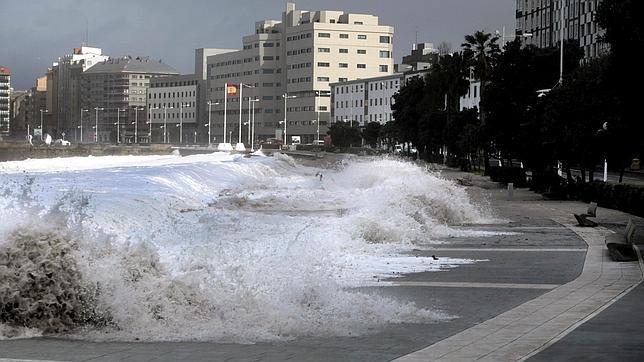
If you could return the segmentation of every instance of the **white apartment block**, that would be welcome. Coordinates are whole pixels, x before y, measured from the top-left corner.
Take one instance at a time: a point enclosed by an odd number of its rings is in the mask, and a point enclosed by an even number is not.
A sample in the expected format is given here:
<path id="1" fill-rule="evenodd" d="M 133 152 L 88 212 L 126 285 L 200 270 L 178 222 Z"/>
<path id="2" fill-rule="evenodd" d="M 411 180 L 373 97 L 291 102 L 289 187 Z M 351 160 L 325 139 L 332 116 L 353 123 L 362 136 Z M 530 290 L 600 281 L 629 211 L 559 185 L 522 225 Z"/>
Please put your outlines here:
<path id="1" fill-rule="evenodd" d="M 10 109 L 11 75 L 10 69 L 4 66 L 0 66 L 0 134 L 8 134 L 10 130 Z"/>
<path id="2" fill-rule="evenodd" d="M 386 76 L 362 79 L 331 84 L 332 104 L 332 122 L 344 121 L 363 126 L 370 122 L 378 122 L 382 124 L 393 120 L 391 105 L 393 101 L 393 96 L 400 88 L 404 83 L 404 74 L 399 73 Z"/>
<path id="3" fill-rule="evenodd" d="M 478 81 L 470 79 L 468 93 L 459 99 L 459 110 L 462 111 L 465 109 L 479 108 L 480 100 L 481 100 L 480 87 L 481 83 Z"/>
<path id="4" fill-rule="evenodd" d="M 207 63 L 209 100 L 219 104 L 212 106 L 213 133 L 223 135 L 224 102 L 226 106 L 227 140 L 232 135 L 233 143 L 239 139 L 246 140 L 245 130 L 239 133 L 240 98 L 238 92 L 235 96 L 224 98 L 224 84 L 243 84 L 241 109 L 242 121 L 249 120 L 248 99 L 259 99 L 255 104 L 255 119 L 256 139 L 261 140 L 274 137 L 281 138 L 286 107 L 287 137 L 300 136 L 302 143 L 312 142 L 316 136 L 318 116 L 321 124 L 321 133 L 325 133 L 330 120 L 331 102 L 331 88 L 329 84 L 393 74 L 393 27 L 381 25 L 377 16 L 362 14 L 352 14 L 339 11 L 312 11 L 296 10 L 295 5 L 289 2 L 281 21 L 271 20 L 258 21 L 255 25 L 255 34 L 243 37 L 243 49 L 207 57 Z M 283 94 L 288 94 L 289 98 L 284 101 Z"/>
<path id="5" fill-rule="evenodd" d="M 594 18 L 600 0 L 516 0 L 516 31 L 518 35 L 528 34 L 532 35 L 523 38 L 525 44 L 531 44 L 542 47 L 558 46 L 560 41 L 561 23 L 561 7 L 563 1 L 564 17 L 564 40 L 573 39 L 578 41 L 580 47 L 584 50 L 585 60 L 604 54 L 607 50 L 607 45 L 599 41 L 599 37 L 604 33 L 598 25 Z"/>
<path id="6" fill-rule="evenodd" d="M 152 133 L 152 142 L 159 143 L 164 143 L 164 133 L 166 143 L 197 143 L 197 133 L 202 134 L 204 130 L 198 129 L 199 105 L 198 98 L 200 91 L 201 82 L 196 75 L 179 75 L 166 77 L 150 78 L 150 85 L 148 91 L 148 106 L 150 121 L 149 128 L 145 130 L 145 134 Z"/>

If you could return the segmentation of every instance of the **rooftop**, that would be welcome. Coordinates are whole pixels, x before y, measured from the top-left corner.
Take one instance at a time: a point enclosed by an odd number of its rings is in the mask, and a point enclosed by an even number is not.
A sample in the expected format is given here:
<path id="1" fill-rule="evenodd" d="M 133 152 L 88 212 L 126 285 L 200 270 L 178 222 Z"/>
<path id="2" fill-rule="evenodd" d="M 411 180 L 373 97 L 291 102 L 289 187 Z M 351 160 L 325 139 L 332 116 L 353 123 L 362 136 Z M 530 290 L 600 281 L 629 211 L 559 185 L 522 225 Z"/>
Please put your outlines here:
<path id="1" fill-rule="evenodd" d="M 100 73 L 142 73 L 165 74 L 180 74 L 175 69 L 159 61 L 149 59 L 149 57 L 139 57 L 133 58 L 129 56 L 118 58 L 111 58 L 105 61 L 98 63 L 84 72 L 89 74 Z"/>

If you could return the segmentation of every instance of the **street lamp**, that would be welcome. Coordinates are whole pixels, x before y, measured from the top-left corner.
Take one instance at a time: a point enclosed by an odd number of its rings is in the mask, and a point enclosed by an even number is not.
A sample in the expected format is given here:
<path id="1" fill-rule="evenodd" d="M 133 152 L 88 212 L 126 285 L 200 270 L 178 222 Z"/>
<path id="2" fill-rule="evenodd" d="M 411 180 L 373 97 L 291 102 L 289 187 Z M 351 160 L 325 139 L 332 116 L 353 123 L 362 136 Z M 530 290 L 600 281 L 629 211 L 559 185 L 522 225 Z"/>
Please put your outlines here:
<path id="1" fill-rule="evenodd" d="M 239 126 L 238 139 L 238 143 L 241 143 L 242 121 L 242 115 L 243 95 L 243 87 L 252 88 L 256 88 L 252 85 L 251 85 L 240 83 L 240 96 L 239 101 L 240 105 L 239 112 Z M 249 98 L 249 107 L 250 105 L 250 96 Z M 250 120 L 250 113 L 249 115 L 249 122 Z"/>
<path id="2" fill-rule="evenodd" d="M 138 111 L 140 110 L 144 110 L 144 108 L 140 107 L 134 107 L 135 113 L 135 119 L 134 124 L 135 126 L 134 141 L 135 144 L 138 143 Z"/>
<path id="3" fill-rule="evenodd" d="M 164 112 L 164 113 L 163 138 L 164 139 L 163 143 L 168 143 L 167 130 L 167 109 L 172 109 L 175 107 L 168 107 L 165 105 L 163 106 Z"/>
<path id="4" fill-rule="evenodd" d="M 121 143 L 120 142 L 120 113 L 126 111 L 126 109 L 124 109 L 116 108 L 117 112 L 117 124 L 116 122 L 117 128 L 117 144 Z"/>
<path id="5" fill-rule="evenodd" d="M 152 131 L 151 110 L 156 110 L 161 108 L 159 107 L 148 107 L 148 121 L 145 123 L 149 125 L 148 141 L 151 145 L 152 141 Z"/>
<path id="6" fill-rule="evenodd" d="M 250 100 L 250 101 L 252 105 L 252 129 L 251 134 L 252 132 L 250 144 L 251 146 L 251 150 L 254 151 L 255 128 L 255 102 L 259 102 L 260 101 L 259 98 L 257 98 Z"/>
<path id="7" fill-rule="evenodd" d="M 104 110 L 104 108 L 100 107 L 96 107 L 94 108 L 96 113 L 95 114 L 95 143 L 98 143 L 98 112 Z"/>
<path id="8" fill-rule="evenodd" d="M 211 134 L 211 113 L 212 115 L 211 106 L 214 105 L 219 105 L 219 102 L 215 102 L 209 101 L 207 102 L 208 106 L 208 126 L 207 124 L 208 130 L 208 145 L 210 148 L 212 139 Z"/>
<path id="9" fill-rule="evenodd" d="M 320 129 L 319 115 L 318 113 L 318 118 L 319 119 L 310 121 L 317 124 L 317 136 L 316 140 L 319 141 L 319 137 Z"/>
<path id="10" fill-rule="evenodd" d="M 282 96 L 284 100 L 284 122 L 283 120 L 284 126 L 284 145 L 288 145 L 287 136 L 287 99 L 292 99 L 297 97 L 295 96 L 289 96 L 288 93 L 284 93 Z"/>
<path id="11" fill-rule="evenodd" d="M 47 113 L 50 112 L 46 109 L 40 109 L 40 125 L 41 141 L 43 141 L 43 113 Z"/>
<path id="12" fill-rule="evenodd" d="M 80 143 L 83 143 L 83 121 L 82 123 L 83 117 L 83 113 L 85 112 L 89 112 L 89 110 L 87 109 L 81 109 L 80 112 Z"/>

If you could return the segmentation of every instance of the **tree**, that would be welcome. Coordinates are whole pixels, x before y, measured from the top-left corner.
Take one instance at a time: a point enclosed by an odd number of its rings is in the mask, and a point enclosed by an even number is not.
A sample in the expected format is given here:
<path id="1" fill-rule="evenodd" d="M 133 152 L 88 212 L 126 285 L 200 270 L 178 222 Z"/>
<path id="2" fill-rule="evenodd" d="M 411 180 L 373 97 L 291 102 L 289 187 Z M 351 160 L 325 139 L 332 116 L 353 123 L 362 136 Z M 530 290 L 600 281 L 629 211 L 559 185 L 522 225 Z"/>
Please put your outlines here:
<path id="1" fill-rule="evenodd" d="M 348 147 L 352 145 L 355 146 L 361 144 L 361 138 L 357 123 L 357 122 L 351 126 L 350 122 L 345 122 L 339 121 L 332 124 L 328 132 L 332 139 L 334 145 L 338 147 Z"/>
<path id="2" fill-rule="evenodd" d="M 379 137 L 380 137 L 380 132 L 383 126 L 378 122 L 368 122 L 362 132 L 362 136 L 364 140 L 365 144 L 375 148 L 377 146 Z"/>

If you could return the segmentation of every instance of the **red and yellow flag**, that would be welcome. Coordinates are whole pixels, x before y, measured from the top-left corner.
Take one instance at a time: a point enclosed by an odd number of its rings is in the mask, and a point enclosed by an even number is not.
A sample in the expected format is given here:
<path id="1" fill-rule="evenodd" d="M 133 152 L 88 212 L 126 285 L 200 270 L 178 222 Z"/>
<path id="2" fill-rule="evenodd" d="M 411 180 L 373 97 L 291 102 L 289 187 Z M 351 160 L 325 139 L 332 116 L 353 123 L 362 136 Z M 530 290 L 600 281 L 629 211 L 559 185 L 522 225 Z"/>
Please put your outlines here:
<path id="1" fill-rule="evenodd" d="M 227 96 L 233 96 L 237 94 L 237 85 L 233 84 L 227 84 L 226 86 L 226 90 Z"/>

